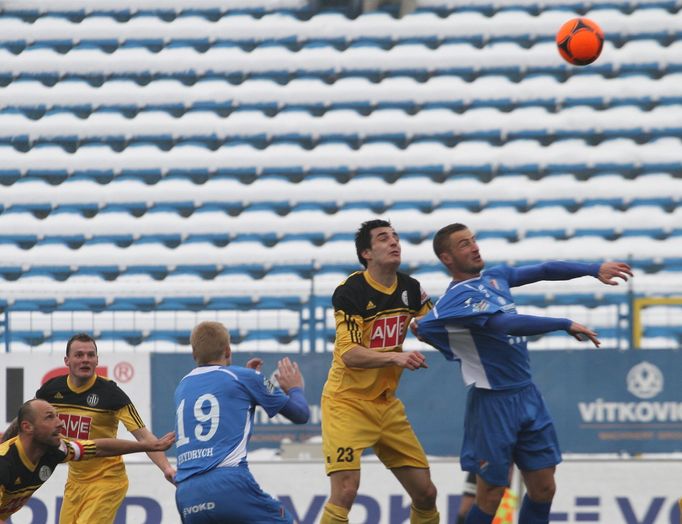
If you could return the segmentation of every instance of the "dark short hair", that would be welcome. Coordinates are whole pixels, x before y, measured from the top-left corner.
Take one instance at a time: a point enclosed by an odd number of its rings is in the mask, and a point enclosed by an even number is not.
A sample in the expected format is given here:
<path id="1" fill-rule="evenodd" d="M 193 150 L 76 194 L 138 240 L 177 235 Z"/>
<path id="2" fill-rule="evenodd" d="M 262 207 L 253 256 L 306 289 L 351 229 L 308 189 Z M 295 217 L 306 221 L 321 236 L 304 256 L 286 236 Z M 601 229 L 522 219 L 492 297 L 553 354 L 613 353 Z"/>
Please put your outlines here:
<path id="1" fill-rule="evenodd" d="M 467 229 L 469 228 L 465 225 L 460 223 L 453 223 L 443 227 L 439 230 L 438 230 L 433 239 L 433 248 L 435 255 L 439 258 L 442 253 L 447 249 L 449 242 L 449 236 L 453 233 Z"/>
<path id="2" fill-rule="evenodd" d="M 35 423 L 35 411 L 32 405 L 37 399 L 30 399 L 22 404 L 19 409 L 17 415 L 16 421 L 18 430 L 20 430 L 22 421 L 27 421 L 31 423 Z"/>
<path id="3" fill-rule="evenodd" d="M 376 228 L 383 227 L 392 227 L 390 222 L 382 219 L 374 219 L 362 223 L 355 235 L 355 244 L 357 256 L 360 263 L 366 268 L 367 266 L 367 262 L 362 255 L 363 251 L 371 248 L 371 231 Z"/>
<path id="4" fill-rule="evenodd" d="M 84 332 L 80 332 L 72 336 L 68 341 L 66 347 L 66 356 L 69 356 L 69 352 L 72 344 L 74 341 L 85 342 L 91 342 L 94 346 L 96 353 L 97 351 L 97 347 L 96 342 L 94 338 L 88 334 Z"/>

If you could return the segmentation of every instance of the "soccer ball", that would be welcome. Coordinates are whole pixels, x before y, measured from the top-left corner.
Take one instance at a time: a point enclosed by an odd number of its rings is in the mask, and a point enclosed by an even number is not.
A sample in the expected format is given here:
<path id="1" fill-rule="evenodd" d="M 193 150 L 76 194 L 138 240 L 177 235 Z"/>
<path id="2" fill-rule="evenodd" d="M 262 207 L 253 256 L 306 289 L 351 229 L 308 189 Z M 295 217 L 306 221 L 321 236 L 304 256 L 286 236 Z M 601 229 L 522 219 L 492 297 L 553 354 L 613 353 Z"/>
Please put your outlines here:
<path id="1" fill-rule="evenodd" d="M 573 65 L 584 66 L 594 62 L 599 56 L 602 50 L 604 39 L 604 34 L 598 24 L 587 18 L 581 17 L 572 19 L 563 24 L 556 35 L 556 41 L 560 55 L 567 61 Z"/>

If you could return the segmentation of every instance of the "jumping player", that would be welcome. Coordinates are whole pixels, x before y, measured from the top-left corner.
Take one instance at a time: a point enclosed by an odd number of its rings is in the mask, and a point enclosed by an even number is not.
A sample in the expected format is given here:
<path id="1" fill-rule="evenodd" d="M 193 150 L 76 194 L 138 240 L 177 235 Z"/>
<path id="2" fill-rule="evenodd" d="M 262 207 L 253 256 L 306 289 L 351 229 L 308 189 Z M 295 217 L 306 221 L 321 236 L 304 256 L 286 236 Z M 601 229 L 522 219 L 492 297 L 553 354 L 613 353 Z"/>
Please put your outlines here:
<path id="1" fill-rule="evenodd" d="M 429 466 L 424 452 L 406 416 L 403 404 L 395 394 L 403 369 L 415 370 L 427 366 L 422 353 L 402 351 L 402 346 L 410 321 L 430 310 L 432 302 L 415 279 L 397 271 L 401 261 L 401 248 L 398 235 L 387 221 L 373 220 L 362 224 L 356 234 L 355 243 L 358 259 L 367 270 L 352 274 L 336 288 L 332 299 L 336 322 L 336 338 L 332 363 L 321 399 L 323 449 L 326 469 L 331 485 L 331 495 L 324 508 L 321 524 L 347 523 L 349 513 L 359 488 L 361 455 L 366 448 L 373 448 L 378 457 L 393 473 L 412 499 L 410 524 L 434 524 L 440 522 L 436 506 L 436 489 L 431 480 Z"/>
<path id="2" fill-rule="evenodd" d="M 460 361 L 464 383 L 475 386 L 469 389 L 465 419 L 465 432 L 461 455 L 462 469 L 477 473 L 476 502 L 465 522 L 469 524 L 490 524 L 502 498 L 512 461 L 520 468 L 527 489 L 518 520 L 524 524 L 547 524 L 555 490 L 554 471 L 561 458 L 554 426 L 540 393 L 532 381 L 526 337 L 563 329 L 579 340 L 586 338 L 599 347 L 598 335 L 588 328 L 568 319 L 539 317 L 517 314 L 510 288 L 542 280 L 565 280 L 590 275 L 609 285 L 616 285 L 615 277 L 625 280 L 633 273 L 626 263 L 612 262 L 594 264 L 555 262 L 519 267 L 497 266 L 483 272 L 484 264 L 474 234 L 463 224 L 451 224 L 436 232 L 433 243 L 435 253 L 454 279 L 432 311 L 417 323 L 418 335 L 443 353 L 447 359 Z"/>

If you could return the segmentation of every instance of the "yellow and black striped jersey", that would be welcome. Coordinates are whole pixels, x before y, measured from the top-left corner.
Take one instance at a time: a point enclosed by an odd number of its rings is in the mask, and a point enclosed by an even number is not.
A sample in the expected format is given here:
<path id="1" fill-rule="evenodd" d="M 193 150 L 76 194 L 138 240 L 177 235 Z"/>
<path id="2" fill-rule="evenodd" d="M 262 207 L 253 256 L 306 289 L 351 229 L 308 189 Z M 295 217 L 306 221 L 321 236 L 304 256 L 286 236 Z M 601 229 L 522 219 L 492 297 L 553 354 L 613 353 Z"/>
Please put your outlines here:
<path id="1" fill-rule="evenodd" d="M 57 465 L 63 462 L 77 461 L 94 458 L 96 451 L 96 446 L 94 442 L 90 441 L 63 439 L 59 447 L 50 448 L 37 463 L 32 463 L 25 452 L 20 437 L 14 437 L 0 444 L 0 520 L 4 520 L 24 506 L 33 493 L 49 478 Z"/>
<path id="2" fill-rule="evenodd" d="M 336 337 L 332 365 L 322 394 L 339 398 L 352 398 L 369 400 L 394 395 L 403 368 L 395 366 L 380 368 L 349 368 L 343 363 L 342 355 L 353 347 L 360 346 L 381 352 L 400 351 L 412 318 L 424 315 L 432 308 L 432 303 L 417 280 L 403 273 L 398 272 L 395 284 L 388 288 L 373 280 L 367 271 L 359 271 L 352 274 L 336 288 L 332 298 L 336 324 Z"/>
<path id="3" fill-rule="evenodd" d="M 86 439 L 105 438 L 116 438 L 120 420 L 130 432 L 144 427 L 144 423 L 128 396 L 112 381 L 96 375 L 87 383 L 79 388 L 72 383 L 69 377 L 65 375 L 48 380 L 36 393 L 36 397 L 48 401 L 57 409 L 59 417 L 65 424 L 65 435 L 70 438 Z M 73 463 L 69 465 L 69 480 L 80 481 L 94 480 L 106 477 L 111 478 L 126 473 L 121 456 L 113 457 L 102 457 L 82 463 Z"/>

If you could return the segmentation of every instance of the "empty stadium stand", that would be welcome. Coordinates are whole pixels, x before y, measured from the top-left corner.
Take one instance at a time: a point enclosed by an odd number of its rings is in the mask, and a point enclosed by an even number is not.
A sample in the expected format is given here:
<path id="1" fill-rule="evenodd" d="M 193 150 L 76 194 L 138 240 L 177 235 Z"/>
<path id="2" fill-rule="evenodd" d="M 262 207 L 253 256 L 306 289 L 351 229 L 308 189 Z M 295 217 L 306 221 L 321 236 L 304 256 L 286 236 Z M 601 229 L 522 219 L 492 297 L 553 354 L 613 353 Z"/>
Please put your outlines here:
<path id="1" fill-rule="evenodd" d="M 628 288 L 598 288 L 589 280 L 529 285 L 517 298 L 523 311 L 571 317 L 597 327 L 609 348 L 629 348 L 628 315 L 633 297 L 682 295 L 682 64 L 681 0 L 532 1 L 528 0 L 419 0 L 416 12 L 399 19 L 388 9 L 355 17 L 303 0 L 201 0 L 190 3 L 161 0 L 6 0 L 0 8 L 0 283 L 6 347 L 16 351 L 59 347 L 74 329 L 93 330 L 105 350 L 186 350 L 192 324 L 205 318 L 226 320 L 238 349 L 325 351 L 334 337 L 328 297 L 338 282 L 357 267 L 352 235 L 360 222 L 376 216 L 388 217 L 402 236 L 404 266 L 436 298 L 448 282 L 431 251 L 431 235 L 445 223 L 461 221 L 476 229 L 487 263 L 532 263 L 551 258 L 578 260 L 626 259 L 638 273 Z M 591 66 L 577 68 L 562 61 L 555 49 L 554 33 L 564 20 L 584 14 L 600 22 L 607 37 L 601 58 Z M 680 347 L 679 306 L 646 309 L 643 347 Z M 560 335 L 530 341 L 533 349 L 582 347 Z M 422 347 L 411 338 L 407 347 Z"/>

